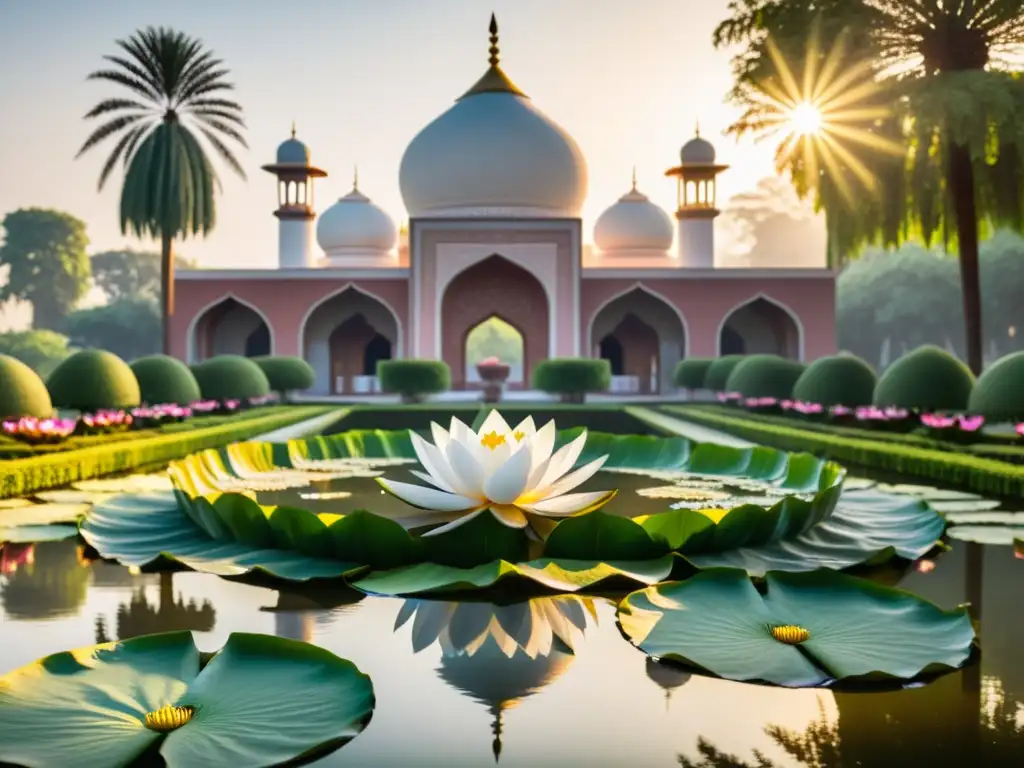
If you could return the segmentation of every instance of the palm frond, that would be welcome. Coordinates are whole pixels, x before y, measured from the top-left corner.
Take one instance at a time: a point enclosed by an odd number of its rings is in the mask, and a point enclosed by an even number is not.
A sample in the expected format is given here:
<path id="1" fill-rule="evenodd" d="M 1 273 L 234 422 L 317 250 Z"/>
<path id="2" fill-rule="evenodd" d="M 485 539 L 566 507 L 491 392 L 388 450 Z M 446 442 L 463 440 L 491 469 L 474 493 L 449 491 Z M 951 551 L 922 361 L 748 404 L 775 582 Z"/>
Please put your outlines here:
<path id="1" fill-rule="evenodd" d="M 219 116 L 208 112 L 193 114 L 197 121 L 207 126 L 232 139 L 242 146 L 247 148 L 247 143 L 243 135 L 233 126 L 220 119 Z"/>
<path id="2" fill-rule="evenodd" d="M 159 89 L 159 83 L 155 78 L 153 73 L 147 68 L 127 59 L 117 56 L 107 55 L 102 58 L 123 70 L 141 83 L 145 84 L 148 89 L 148 96 L 154 102 L 159 103 L 161 99 L 161 95 Z"/>
<path id="3" fill-rule="evenodd" d="M 109 99 L 101 102 L 97 105 L 84 116 L 84 119 L 91 119 L 106 113 L 129 109 L 138 111 L 151 112 L 153 107 L 134 100 L 122 99 Z"/>
<path id="4" fill-rule="evenodd" d="M 115 83 L 131 90 L 138 95 L 148 99 L 153 98 L 150 86 L 143 81 L 123 72 L 115 70 L 102 70 L 90 73 L 87 77 L 88 80 L 103 80 Z"/>
<path id="5" fill-rule="evenodd" d="M 75 157 L 79 157 L 84 153 L 111 135 L 143 119 L 144 115 L 125 115 L 113 119 L 96 129 L 87 139 Z"/>
<path id="6" fill-rule="evenodd" d="M 200 126 L 200 131 L 216 150 L 221 157 L 241 178 L 245 179 L 246 175 L 242 166 L 232 152 L 214 132 Z M 218 129 L 224 133 L 223 127 Z"/>
<path id="7" fill-rule="evenodd" d="M 98 190 L 102 190 L 109 176 L 119 159 L 123 156 L 127 159 L 131 156 L 126 151 L 129 147 L 129 145 L 133 145 L 145 131 L 145 127 L 138 126 L 133 129 L 123 134 L 111 153 L 108 157 L 102 169 L 98 184 Z"/>
<path id="8" fill-rule="evenodd" d="M 187 104 L 194 98 L 219 91 L 234 90 L 234 85 L 222 79 L 228 74 L 227 70 L 212 70 L 191 80 L 187 87 L 183 87 L 177 98 L 178 104 Z"/>

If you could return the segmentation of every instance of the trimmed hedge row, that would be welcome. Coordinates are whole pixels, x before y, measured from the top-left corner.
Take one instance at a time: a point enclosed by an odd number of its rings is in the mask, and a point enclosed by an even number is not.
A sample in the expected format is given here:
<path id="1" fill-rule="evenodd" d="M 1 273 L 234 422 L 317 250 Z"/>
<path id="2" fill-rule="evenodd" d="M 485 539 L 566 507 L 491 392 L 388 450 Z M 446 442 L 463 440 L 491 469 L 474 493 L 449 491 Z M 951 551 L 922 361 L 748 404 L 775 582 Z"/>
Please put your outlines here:
<path id="1" fill-rule="evenodd" d="M 24 496 L 46 489 L 61 487 L 77 481 L 163 464 L 198 451 L 246 439 L 336 410 L 342 415 L 344 411 L 334 406 L 295 406 L 275 409 L 273 413 L 255 412 L 250 418 L 234 421 L 228 424 L 173 434 L 165 434 L 144 438 L 134 437 L 92 447 L 27 458 L 0 462 L 0 498 Z"/>
<path id="2" fill-rule="evenodd" d="M 440 393 L 448 390 L 451 385 L 451 373 L 448 365 L 441 361 L 417 359 L 380 360 L 377 365 L 377 374 L 382 392 L 399 394 L 404 402 L 412 403 L 422 401 L 426 395 Z"/>
<path id="3" fill-rule="evenodd" d="M 44 418 L 52 415 L 53 407 L 49 393 L 42 379 L 28 366 L 16 358 L 0 355 L 0 419 L 19 418 L 26 416 Z"/>
<path id="4" fill-rule="evenodd" d="M 583 403 L 588 392 L 606 392 L 611 387 L 611 368 L 608 360 L 589 358 L 556 358 L 542 361 L 536 367 L 532 375 L 532 386 L 547 393 L 560 395 L 564 403 Z"/>
<path id="5" fill-rule="evenodd" d="M 874 440 L 858 439 L 814 432 L 808 430 L 770 424 L 683 406 L 673 406 L 666 409 L 697 424 L 721 430 L 741 438 L 793 452 L 809 452 L 841 463 L 950 484 L 971 492 L 1007 497 L 1024 496 L 1024 467 L 1005 462 L 978 456 Z"/>

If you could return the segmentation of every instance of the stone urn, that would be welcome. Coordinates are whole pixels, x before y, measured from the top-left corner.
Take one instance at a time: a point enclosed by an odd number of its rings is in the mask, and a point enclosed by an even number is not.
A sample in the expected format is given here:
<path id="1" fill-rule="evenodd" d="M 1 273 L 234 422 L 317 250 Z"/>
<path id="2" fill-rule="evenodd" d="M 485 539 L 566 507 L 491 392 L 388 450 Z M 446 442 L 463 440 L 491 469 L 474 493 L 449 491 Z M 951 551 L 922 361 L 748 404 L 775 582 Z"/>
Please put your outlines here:
<path id="1" fill-rule="evenodd" d="M 505 384 L 510 374 L 511 369 L 508 364 L 501 363 L 499 359 L 495 357 L 487 358 L 476 365 L 477 372 L 484 385 L 483 394 L 483 403 L 498 403 L 501 399 Z"/>

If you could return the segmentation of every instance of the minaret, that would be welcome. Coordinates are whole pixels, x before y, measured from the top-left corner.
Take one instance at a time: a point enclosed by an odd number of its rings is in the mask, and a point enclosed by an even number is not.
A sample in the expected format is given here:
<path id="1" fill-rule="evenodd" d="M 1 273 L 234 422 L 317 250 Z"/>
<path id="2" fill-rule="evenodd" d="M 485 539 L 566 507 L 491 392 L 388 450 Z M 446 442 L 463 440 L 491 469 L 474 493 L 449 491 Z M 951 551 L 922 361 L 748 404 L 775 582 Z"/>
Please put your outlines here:
<path id="1" fill-rule="evenodd" d="M 296 130 L 293 122 L 291 136 L 278 147 L 275 163 L 263 166 L 263 170 L 275 175 L 278 180 L 278 207 L 274 214 L 279 220 L 279 267 L 283 269 L 310 267 L 314 265 L 314 223 L 316 216 L 314 208 L 313 179 L 327 176 L 326 172 L 311 165 L 309 148 L 296 138 Z"/>
<path id="2" fill-rule="evenodd" d="M 678 242 L 680 266 L 687 268 L 711 269 L 715 267 L 714 252 L 714 220 L 720 213 L 716 206 L 716 179 L 728 166 L 716 164 L 716 152 L 714 146 L 700 135 L 699 124 L 695 131 L 695 137 L 686 143 L 681 150 L 681 165 L 667 170 L 665 175 L 677 178 L 677 200 Z"/>

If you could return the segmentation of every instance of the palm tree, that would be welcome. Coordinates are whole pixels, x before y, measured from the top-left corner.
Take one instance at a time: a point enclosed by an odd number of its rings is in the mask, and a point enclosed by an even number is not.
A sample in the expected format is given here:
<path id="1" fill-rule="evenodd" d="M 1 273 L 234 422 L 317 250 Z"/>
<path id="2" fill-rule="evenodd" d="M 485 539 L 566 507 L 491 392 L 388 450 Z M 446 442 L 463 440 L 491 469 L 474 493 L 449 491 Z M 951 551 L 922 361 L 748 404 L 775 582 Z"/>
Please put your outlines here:
<path id="1" fill-rule="evenodd" d="M 90 73 L 88 79 L 115 83 L 131 92 L 132 97 L 104 99 L 85 115 L 85 119 L 107 119 L 87 138 L 78 156 L 112 136 L 119 136 L 101 171 L 98 187 L 102 189 L 119 160 L 123 161 L 124 177 L 120 205 L 121 232 L 161 239 L 161 265 L 163 352 L 170 353 L 170 320 L 174 312 L 174 239 L 209 233 L 216 223 L 214 189 L 221 185 L 200 137 L 243 179 L 246 173 L 225 141 L 225 137 L 245 147 L 243 114 L 240 105 L 219 95 L 234 88 L 221 61 L 199 41 L 173 29 L 149 27 L 115 43 L 124 54 L 103 57 L 114 67 Z"/>
<path id="2" fill-rule="evenodd" d="M 937 234 L 959 250 L 968 364 L 976 374 L 981 371 L 983 343 L 978 255 L 981 230 L 998 224 L 1019 229 L 1024 225 L 1024 82 L 1014 70 L 1014 56 L 1024 44 L 1024 0 L 735 0 L 729 5 L 733 15 L 716 30 L 716 45 L 747 43 L 747 49 L 735 62 L 735 73 L 749 86 L 769 76 L 762 61 L 767 39 L 776 35 L 791 46 L 801 37 L 806 41 L 817 22 L 839 34 L 839 29 L 852 30 L 859 41 L 853 50 L 872 63 L 878 81 L 889 89 L 895 117 L 886 127 L 901 136 L 908 149 L 904 158 L 877 164 L 886 179 L 880 206 L 867 205 L 872 215 L 852 211 L 856 232 L 848 241 L 875 239 L 892 244 L 920 236 L 928 245 Z M 742 88 L 733 97 L 742 102 Z"/>

